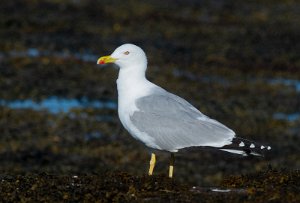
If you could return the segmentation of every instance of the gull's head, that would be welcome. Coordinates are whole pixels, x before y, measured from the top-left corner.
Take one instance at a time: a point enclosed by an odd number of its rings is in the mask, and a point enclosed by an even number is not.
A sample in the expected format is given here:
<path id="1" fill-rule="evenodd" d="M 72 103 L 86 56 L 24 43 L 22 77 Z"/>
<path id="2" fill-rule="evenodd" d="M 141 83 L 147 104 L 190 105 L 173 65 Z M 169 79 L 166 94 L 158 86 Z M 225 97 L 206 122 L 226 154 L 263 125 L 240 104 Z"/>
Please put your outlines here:
<path id="1" fill-rule="evenodd" d="M 124 44 L 117 48 L 111 55 L 107 56 L 100 57 L 97 62 L 97 64 L 101 64 L 114 63 L 120 67 L 120 69 L 123 69 L 133 67 L 141 67 L 146 68 L 147 64 L 147 59 L 145 54 L 143 50 L 139 47 L 133 44 Z"/>

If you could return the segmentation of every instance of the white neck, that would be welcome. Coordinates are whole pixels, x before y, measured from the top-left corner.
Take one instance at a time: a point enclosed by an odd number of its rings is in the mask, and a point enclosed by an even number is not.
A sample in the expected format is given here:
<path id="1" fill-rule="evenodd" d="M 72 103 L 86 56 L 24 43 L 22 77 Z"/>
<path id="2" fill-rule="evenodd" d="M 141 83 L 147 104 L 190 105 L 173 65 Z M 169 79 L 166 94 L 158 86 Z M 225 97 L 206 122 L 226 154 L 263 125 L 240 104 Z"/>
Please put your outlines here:
<path id="1" fill-rule="evenodd" d="M 119 101 L 120 103 L 120 98 L 127 100 L 135 99 L 136 98 L 145 95 L 147 95 L 148 91 L 153 84 L 147 80 L 145 76 L 145 72 L 146 68 L 135 67 L 132 67 L 128 68 L 120 68 L 118 77 L 117 82 L 118 93 Z"/>

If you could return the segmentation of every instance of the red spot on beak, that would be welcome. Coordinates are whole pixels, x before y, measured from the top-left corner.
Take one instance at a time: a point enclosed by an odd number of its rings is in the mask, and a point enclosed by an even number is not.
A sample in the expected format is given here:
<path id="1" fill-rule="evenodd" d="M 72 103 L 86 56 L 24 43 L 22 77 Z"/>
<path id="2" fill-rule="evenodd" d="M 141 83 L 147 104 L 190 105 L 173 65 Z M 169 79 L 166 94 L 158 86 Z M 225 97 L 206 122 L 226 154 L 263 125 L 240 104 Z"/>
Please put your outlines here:
<path id="1" fill-rule="evenodd" d="M 105 64 L 104 60 L 102 60 L 98 63 L 101 64 Z"/>

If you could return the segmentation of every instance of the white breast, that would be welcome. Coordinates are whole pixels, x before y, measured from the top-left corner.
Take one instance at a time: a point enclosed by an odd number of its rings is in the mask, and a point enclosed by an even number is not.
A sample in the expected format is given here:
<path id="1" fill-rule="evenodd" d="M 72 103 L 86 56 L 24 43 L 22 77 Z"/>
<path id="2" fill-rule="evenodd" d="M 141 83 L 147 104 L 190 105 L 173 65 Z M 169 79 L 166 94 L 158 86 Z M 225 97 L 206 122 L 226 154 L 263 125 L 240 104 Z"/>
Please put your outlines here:
<path id="1" fill-rule="evenodd" d="M 145 133 L 138 130 L 132 123 L 130 119 L 130 117 L 135 111 L 139 111 L 135 103 L 136 99 L 150 94 L 151 90 L 155 85 L 144 78 L 143 81 L 138 81 L 140 80 L 133 81 L 131 77 L 131 81 L 125 80 L 120 80 L 120 77 L 117 81 L 118 93 L 118 112 L 120 120 L 125 129 L 136 139 L 141 141 L 147 145 L 148 147 L 160 149 L 158 146 L 154 144 L 154 139 Z"/>

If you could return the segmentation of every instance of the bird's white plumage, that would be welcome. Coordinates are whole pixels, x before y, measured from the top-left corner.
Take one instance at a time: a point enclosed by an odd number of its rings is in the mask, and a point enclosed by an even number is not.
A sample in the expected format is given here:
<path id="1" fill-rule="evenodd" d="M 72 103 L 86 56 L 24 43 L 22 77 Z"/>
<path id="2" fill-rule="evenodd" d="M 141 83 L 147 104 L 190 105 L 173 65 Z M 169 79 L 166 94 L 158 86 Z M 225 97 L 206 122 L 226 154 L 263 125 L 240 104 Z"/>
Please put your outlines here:
<path id="1" fill-rule="evenodd" d="M 121 122 L 127 131 L 135 138 L 143 142 L 150 147 L 160 149 L 155 143 L 154 139 L 146 133 L 140 131 L 134 126 L 130 120 L 130 116 L 136 111 L 139 111 L 135 104 L 136 99 L 150 94 L 150 89 L 155 86 L 157 86 L 145 79 L 145 73 L 147 66 L 147 60 L 145 55 L 143 51 L 138 47 L 134 45 L 129 44 L 125 44 L 115 50 L 111 56 L 117 59 L 116 64 L 120 66 L 119 75 L 117 80 L 118 96 L 118 112 Z M 123 52 L 129 51 L 129 55 L 124 56 Z"/>
<path id="2" fill-rule="evenodd" d="M 136 46 L 131 44 L 125 44 L 116 49 L 111 56 L 115 59 L 115 63 L 120 67 L 119 74 L 117 81 L 118 95 L 118 112 L 121 122 L 131 135 L 137 139 L 143 142 L 149 147 L 156 149 L 165 150 L 175 152 L 184 147 L 197 146 L 204 146 L 221 147 L 230 144 L 235 135 L 233 131 L 217 121 L 209 118 L 203 114 L 185 100 L 164 90 L 146 79 L 145 74 L 147 67 L 147 59 L 143 50 Z M 153 107 L 153 113 L 149 108 L 152 96 L 158 94 L 160 101 L 154 100 L 160 103 Z M 180 124 L 182 130 L 180 134 L 178 129 L 174 128 Z M 166 108 L 171 108 L 166 112 L 162 111 Z M 174 114 L 167 114 L 172 111 Z M 136 104 L 139 100 L 139 106 Z M 137 117 L 136 113 L 140 113 Z M 157 107 L 156 112 L 154 109 Z"/>

